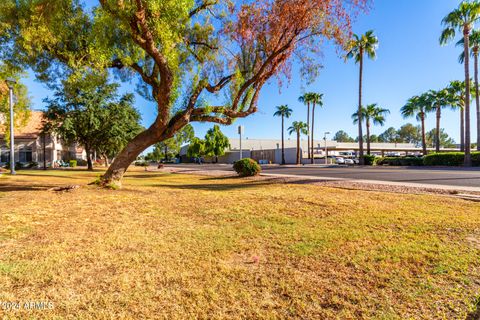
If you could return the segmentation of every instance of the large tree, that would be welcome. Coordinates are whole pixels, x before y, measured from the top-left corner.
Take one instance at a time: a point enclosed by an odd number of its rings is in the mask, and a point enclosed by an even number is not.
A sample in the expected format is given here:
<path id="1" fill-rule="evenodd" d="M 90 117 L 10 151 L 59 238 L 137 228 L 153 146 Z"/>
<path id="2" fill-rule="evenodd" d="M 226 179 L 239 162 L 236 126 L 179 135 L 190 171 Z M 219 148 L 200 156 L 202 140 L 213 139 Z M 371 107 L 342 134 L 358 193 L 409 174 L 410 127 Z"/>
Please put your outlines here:
<path id="1" fill-rule="evenodd" d="M 406 124 L 401 126 L 397 132 L 398 134 L 399 141 L 405 143 L 412 143 L 416 145 L 420 145 L 421 143 L 421 127 L 417 125 L 417 127 L 410 123 Z"/>
<path id="2" fill-rule="evenodd" d="M 358 113 L 351 114 L 354 124 L 357 124 L 361 119 L 365 121 L 366 125 L 367 150 L 367 155 L 371 155 L 371 150 L 370 146 L 371 142 L 370 137 L 370 132 L 371 124 L 377 124 L 383 126 L 385 122 L 385 117 L 390 111 L 386 109 L 380 107 L 376 104 L 370 104 L 365 107 L 361 107 L 361 118 Z"/>
<path id="3" fill-rule="evenodd" d="M 477 148 L 480 152 L 480 103 L 479 80 L 478 72 L 479 64 L 480 42 L 480 30 L 472 30 L 469 39 L 469 43 L 471 50 L 471 54 L 474 59 L 474 93 L 476 104 L 476 123 L 477 129 L 476 134 Z M 463 50 L 459 57 L 459 62 L 463 64 L 465 61 L 465 53 Z M 464 40 L 463 38 L 457 42 L 458 46 L 464 47 Z"/>
<path id="4" fill-rule="evenodd" d="M 431 112 L 432 108 L 431 102 L 427 94 L 421 94 L 423 95 L 413 97 L 409 99 L 405 105 L 401 109 L 401 113 L 404 118 L 414 117 L 421 122 L 421 127 L 422 147 L 423 155 L 427 154 L 426 136 L 425 121 L 427 112 Z"/>
<path id="5" fill-rule="evenodd" d="M 295 1 L 269 0 L 250 1 L 186 0 L 99 0 L 91 11 L 77 0 L 60 0 L 56 1 L 34 0 L 21 1 L 7 0 L 7 4 L 0 7 L 2 25 L 0 38 L 9 44 L 1 47 L 5 57 L 32 67 L 39 79 L 49 81 L 60 75 L 74 75 L 84 68 L 114 68 L 124 80 L 138 79 L 138 90 L 155 103 L 157 115 L 151 126 L 131 140 L 111 165 L 103 177 L 104 184 L 118 183 L 132 161 L 147 147 L 171 137 L 189 122 L 198 121 L 230 125 L 237 118 L 246 117 L 258 111 L 257 102 L 262 88 L 269 78 L 289 75 L 293 61 L 298 61 L 306 72 L 315 72 L 318 68 L 319 40 L 330 39 L 343 46 L 349 37 L 351 17 L 364 8 L 365 0 L 299 0 Z M 227 100 L 215 99 L 224 95 Z"/>
<path id="6" fill-rule="evenodd" d="M 457 32 L 462 32 L 464 48 L 464 67 L 466 91 L 465 98 L 465 151 L 464 166 L 472 166 L 471 157 L 471 147 L 470 124 L 470 72 L 469 68 L 470 62 L 470 34 L 475 24 L 480 18 L 480 3 L 477 1 L 462 1 L 457 8 L 448 14 L 442 21 L 442 23 L 445 28 L 442 32 L 440 39 L 440 44 L 446 44 L 454 38 Z"/>
<path id="7" fill-rule="evenodd" d="M 289 135 L 291 135 L 296 132 L 297 140 L 296 163 L 297 165 L 300 164 L 301 160 L 300 149 L 300 143 L 301 135 L 304 134 L 308 134 L 308 127 L 306 123 L 304 122 L 294 121 L 290 127 L 289 126 L 288 131 Z"/>
<path id="8" fill-rule="evenodd" d="M 225 154 L 225 150 L 230 147 L 230 143 L 228 138 L 222 133 L 218 125 L 214 125 L 211 129 L 208 130 L 205 136 L 205 149 L 206 155 L 214 157 L 217 164 L 218 160 L 218 156 L 222 156 Z"/>
<path id="9" fill-rule="evenodd" d="M 276 111 L 273 116 L 281 117 L 281 137 L 282 153 L 282 157 L 281 164 L 285 166 L 286 161 L 285 160 L 284 136 L 284 119 L 290 117 L 292 113 L 292 109 L 289 108 L 288 105 L 282 105 L 276 107 Z"/>
<path id="10" fill-rule="evenodd" d="M 307 150 L 308 148 L 307 156 L 310 160 L 311 156 L 311 152 L 310 154 L 311 149 L 310 144 L 310 107 L 313 99 L 313 95 L 309 92 L 310 93 L 305 93 L 298 98 L 298 101 L 302 103 L 307 106 L 307 120 L 306 124 L 307 128 Z"/>
<path id="11" fill-rule="evenodd" d="M 334 141 L 341 142 L 355 142 L 355 139 L 350 136 L 349 135 L 348 133 L 342 130 L 338 130 L 340 131 L 336 132 L 333 138 Z"/>
<path id="12" fill-rule="evenodd" d="M 437 137 L 437 130 L 433 129 L 427 132 L 426 135 L 426 142 L 429 147 L 435 147 L 436 149 L 437 142 L 441 147 L 446 148 L 454 148 L 455 146 L 455 141 L 447 134 L 443 128 L 441 128 L 440 131 L 439 140 Z"/>
<path id="13" fill-rule="evenodd" d="M 440 124 L 441 120 L 441 112 L 443 108 L 450 107 L 454 104 L 453 99 L 454 99 L 449 93 L 448 89 L 443 89 L 437 91 L 431 90 L 426 94 L 429 100 L 431 105 L 431 111 L 436 113 L 436 126 L 435 130 L 436 134 L 435 139 L 436 139 L 435 146 L 437 154 L 440 150 L 440 134 L 441 128 Z"/>
<path id="14" fill-rule="evenodd" d="M 311 128 L 311 138 L 310 136 L 311 142 L 311 162 L 313 165 L 314 161 L 314 139 L 315 111 L 317 105 L 321 107 L 323 107 L 323 94 L 313 92 L 312 94 L 311 92 L 312 113 Z"/>
<path id="15" fill-rule="evenodd" d="M 93 170 L 92 156 L 95 151 L 104 157 L 106 162 L 109 157 L 115 157 L 129 141 L 143 129 L 139 124 L 140 116 L 138 112 L 133 106 L 134 99 L 132 94 L 126 94 L 120 97 L 117 92 L 118 84 L 101 83 L 91 82 L 98 77 L 95 76 L 66 84 L 56 91 L 53 99 L 46 99 L 47 106 L 45 127 L 49 126 L 49 131 L 56 132 L 66 143 L 77 143 L 83 147 L 87 155 L 88 170 Z"/>
<path id="16" fill-rule="evenodd" d="M 465 83 L 462 81 L 454 80 L 456 81 L 451 81 L 447 89 L 451 103 L 451 107 L 459 110 L 460 120 L 460 150 L 465 152 L 465 115 L 464 117 L 465 109 L 465 96 L 466 92 Z"/>
<path id="17" fill-rule="evenodd" d="M 378 45 L 378 38 L 374 35 L 373 30 L 371 30 L 362 35 L 354 35 L 350 43 L 350 49 L 346 55 L 346 59 L 354 59 L 359 65 L 359 82 L 358 105 L 357 111 L 358 119 L 358 130 L 359 144 L 360 164 L 364 164 L 364 158 L 363 160 L 364 150 L 363 142 L 362 117 L 362 112 L 363 104 L 362 106 L 363 84 L 363 72 L 364 58 L 366 54 L 369 59 L 376 59 L 376 52 Z"/>
<path id="18" fill-rule="evenodd" d="M 187 143 L 191 142 L 195 135 L 193 126 L 189 124 L 180 130 L 175 133 L 173 137 L 162 141 L 154 145 L 154 150 L 149 154 L 149 158 L 153 160 L 161 160 L 163 157 L 167 162 L 170 156 L 174 157 L 179 153 L 182 146 Z"/>
<path id="19" fill-rule="evenodd" d="M 378 138 L 379 142 L 390 143 L 396 143 L 401 142 L 398 131 L 393 127 L 388 127 L 384 132 L 380 134 Z"/>

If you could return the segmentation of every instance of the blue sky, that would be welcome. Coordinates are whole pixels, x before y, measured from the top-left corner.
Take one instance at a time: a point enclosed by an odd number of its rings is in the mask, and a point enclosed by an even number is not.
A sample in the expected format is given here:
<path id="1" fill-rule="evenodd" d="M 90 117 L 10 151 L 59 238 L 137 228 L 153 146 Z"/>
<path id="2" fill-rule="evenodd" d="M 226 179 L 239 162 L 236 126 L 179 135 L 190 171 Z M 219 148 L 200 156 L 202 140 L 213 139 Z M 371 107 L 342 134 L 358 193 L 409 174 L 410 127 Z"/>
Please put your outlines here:
<path id="1" fill-rule="evenodd" d="M 379 134 L 392 125 L 397 128 L 407 122 L 417 123 L 415 119 L 404 120 L 399 113 L 401 107 L 409 97 L 431 89 L 439 89 L 447 85 L 450 80 L 463 80 L 463 67 L 457 61 L 460 50 L 452 44 L 442 47 L 437 42 L 442 29 L 441 20 L 449 12 L 458 5 L 459 0 L 375 0 L 369 13 L 359 17 L 353 26 L 354 33 L 362 33 L 373 28 L 379 39 L 378 58 L 374 61 L 365 62 L 364 85 L 364 104 L 375 103 L 391 110 L 384 127 L 374 127 L 372 134 Z M 240 124 L 245 125 L 245 136 L 249 138 L 280 138 L 280 120 L 272 116 L 277 105 L 288 104 L 294 111 L 292 116 L 285 125 L 289 125 L 293 121 L 306 121 L 306 107 L 297 102 L 298 96 L 307 90 L 324 93 L 324 109 L 317 109 L 315 132 L 317 138 L 323 137 L 323 132 L 329 131 L 333 134 L 339 130 L 344 130 L 356 137 L 356 128 L 352 123 L 350 116 L 355 110 L 358 98 L 358 66 L 351 61 L 345 63 L 333 46 L 324 43 L 324 56 L 320 58 L 324 67 L 318 79 L 310 86 L 303 88 L 299 77 L 295 73 L 289 85 L 285 84 L 280 92 L 275 79 L 263 89 L 259 102 L 259 112 L 246 119 L 240 119 L 233 126 L 221 128 L 230 137 L 237 137 L 236 126 Z M 37 82 L 31 76 L 24 82 L 28 86 L 35 110 L 43 108 L 43 99 L 52 94 L 42 84 Z M 442 125 L 450 136 L 459 142 L 459 114 L 445 109 L 442 119 Z M 150 125 L 155 114 L 155 105 L 137 97 L 136 106 L 142 114 L 144 126 Z M 196 135 L 202 137 L 213 124 L 194 124 Z M 434 128 L 434 114 L 428 116 L 427 130 Z M 475 105 L 472 104 L 472 133 L 475 129 Z M 124 84 L 121 90 L 134 92 L 133 84 Z"/>

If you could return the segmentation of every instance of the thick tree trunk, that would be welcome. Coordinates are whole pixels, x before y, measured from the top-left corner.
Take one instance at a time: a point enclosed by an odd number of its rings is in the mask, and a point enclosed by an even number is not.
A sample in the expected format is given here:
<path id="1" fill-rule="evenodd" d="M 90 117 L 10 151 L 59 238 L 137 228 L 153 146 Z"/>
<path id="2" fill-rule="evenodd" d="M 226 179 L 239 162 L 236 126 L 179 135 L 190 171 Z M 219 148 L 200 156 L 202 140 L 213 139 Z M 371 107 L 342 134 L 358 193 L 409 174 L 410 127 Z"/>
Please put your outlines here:
<path id="1" fill-rule="evenodd" d="M 462 108 L 460 108 L 460 151 L 463 152 L 465 151 L 465 126 L 464 109 Z"/>
<path id="2" fill-rule="evenodd" d="M 370 121 L 367 117 L 366 121 L 366 125 L 367 141 L 367 154 L 369 155 L 371 154 L 370 139 Z"/>
<path id="3" fill-rule="evenodd" d="M 307 106 L 307 133 L 308 131 L 307 137 L 308 157 L 310 160 L 310 104 L 308 101 Z"/>
<path id="4" fill-rule="evenodd" d="M 104 154 L 103 156 L 104 160 L 104 166 L 108 168 L 109 165 L 108 160 L 108 156 Z"/>
<path id="5" fill-rule="evenodd" d="M 300 163 L 300 133 L 301 132 L 297 131 L 297 152 L 296 156 L 297 156 L 296 164 L 299 165 Z"/>
<path id="6" fill-rule="evenodd" d="M 281 139 L 282 147 L 281 145 L 282 149 L 282 165 L 285 165 L 286 163 L 285 158 L 284 141 L 284 117 L 282 114 L 282 129 L 281 127 L 282 135 L 282 141 Z"/>
<path id="7" fill-rule="evenodd" d="M 437 154 L 440 150 L 440 128 L 441 110 L 441 106 L 439 105 L 437 105 L 436 112 L 436 123 L 435 142 L 435 147 Z"/>
<path id="8" fill-rule="evenodd" d="M 425 126 L 425 118 L 424 114 L 421 115 L 421 119 L 422 137 L 422 145 L 423 155 L 427 155 L 426 137 Z"/>
<path id="9" fill-rule="evenodd" d="M 113 184 L 120 185 L 120 182 L 124 174 L 128 168 L 137 158 L 140 153 L 153 144 L 160 141 L 159 136 L 155 133 L 158 132 L 156 123 L 148 129 L 141 133 L 128 143 L 126 147 L 117 155 L 102 178 L 103 185 L 108 185 Z"/>
<path id="10" fill-rule="evenodd" d="M 464 27 L 464 51 L 465 59 L 464 57 L 465 77 L 466 92 L 465 97 L 465 149 L 464 166 L 469 167 L 472 165 L 471 160 L 471 146 L 470 123 L 470 91 L 469 58 L 470 60 L 469 53 L 469 36 L 470 32 L 469 27 L 467 24 Z"/>
<path id="11" fill-rule="evenodd" d="M 311 130 L 311 164 L 314 164 L 314 126 L 315 112 L 315 108 L 316 104 L 314 102 L 312 109 L 312 118 L 311 123 L 312 121 Z"/>
<path id="12" fill-rule="evenodd" d="M 364 161 L 363 157 L 364 155 L 363 140 L 362 119 L 362 92 L 363 70 L 363 51 L 364 50 L 360 49 L 360 58 L 359 62 L 360 66 L 359 75 L 359 91 L 358 112 L 358 129 L 359 151 L 359 159 L 360 165 L 364 165 Z"/>
<path id="13" fill-rule="evenodd" d="M 93 164 L 92 160 L 91 151 L 87 149 L 87 170 L 92 171 L 93 171 Z"/>
<path id="14" fill-rule="evenodd" d="M 477 132 L 476 130 L 477 136 L 476 142 L 477 144 L 477 151 L 480 151 L 480 102 L 478 76 L 478 63 L 479 47 L 475 47 L 474 56 L 474 65 L 475 63 L 474 69 L 475 87 L 476 95 L 475 93 L 476 99 L 476 116 Z"/>

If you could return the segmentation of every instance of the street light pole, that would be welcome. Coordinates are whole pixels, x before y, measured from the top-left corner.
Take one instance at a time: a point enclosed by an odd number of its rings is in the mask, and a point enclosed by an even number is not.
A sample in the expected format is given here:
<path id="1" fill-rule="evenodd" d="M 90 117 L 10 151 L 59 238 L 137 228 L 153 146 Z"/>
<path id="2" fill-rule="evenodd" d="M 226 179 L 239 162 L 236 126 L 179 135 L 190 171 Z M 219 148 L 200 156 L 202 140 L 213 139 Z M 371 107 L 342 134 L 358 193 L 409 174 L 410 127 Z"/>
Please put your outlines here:
<path id="1" fill-rule="evenodd" d="M 326 132 L 324 133 L 325 149 L 325 165 L 329 164 L 327 163 L 328 159 L 328 154 L 327 143 L 327 139 L 326 139 L 328 134 L 330 134 L 330 132 Z"/>
<path id="2" fill-rule="evenodd" d="M 240 125 L 238 127 L 239 140 L 240 154 L 239 152 L 240 160 L 242 160 L 242 135 L 244 131 L 244 126 Z"/>
<path id="3" fill-rule="evenodd" d="M 15 169 L 15 160 L 14 153 L 15 149 L 14 140 L 14 125 L 13 96 L 13 86 L 17 82 L 13 79 L 7 79 L 6 82 L 9 89 L 10 107 L 10 172 L 13 176 L 14 175 L 16 174 Z"/>

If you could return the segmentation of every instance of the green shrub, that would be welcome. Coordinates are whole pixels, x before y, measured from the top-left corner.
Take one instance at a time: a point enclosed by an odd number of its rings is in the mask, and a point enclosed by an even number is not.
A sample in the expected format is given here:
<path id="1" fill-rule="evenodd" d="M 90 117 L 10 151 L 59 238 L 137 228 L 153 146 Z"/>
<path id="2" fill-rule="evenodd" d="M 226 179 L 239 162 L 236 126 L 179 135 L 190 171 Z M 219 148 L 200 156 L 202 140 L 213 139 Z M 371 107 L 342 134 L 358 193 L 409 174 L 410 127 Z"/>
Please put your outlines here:
<path id="1" fill-rule="evenodd" d="M 464 153 L 462 152 L 453 152 L 449 153 L 435 153 L 429 154 L 424 157 L 424 165 L 429 166 L 462 166 L 464 162 Z"/>
<path id="2" fill-rule="evenodd" d="M 370 165 L 372 166 L 376 164 L 376 161 L 377 159 L 375 155 L 364 155 L 363 157 L 364 161 L 364 165 Z"/>
<path id="3" fill-rule="evenodd" d="M 75 168 L 76 166 L 77 168 L 77 160 L 70 160 L 69 163 L 69 167 Z"/>
<path id="4" fill-rule="evenodd" d="M 241 176 L 245 177 L 248 176 L 254 176 L 258 175 L 261 171 L 261 168 L 258 163 L 254 160 L 250 158 L 245 158 L 235 162 L 233 166 L 234 170 Z"/>
<path id="5" fill-rule="evenodd" d="M 377 159 L 377 165 L 401 166 L 423 166 L 423 158 L 419 157 L 386 157 L 382 158 Z"/>

